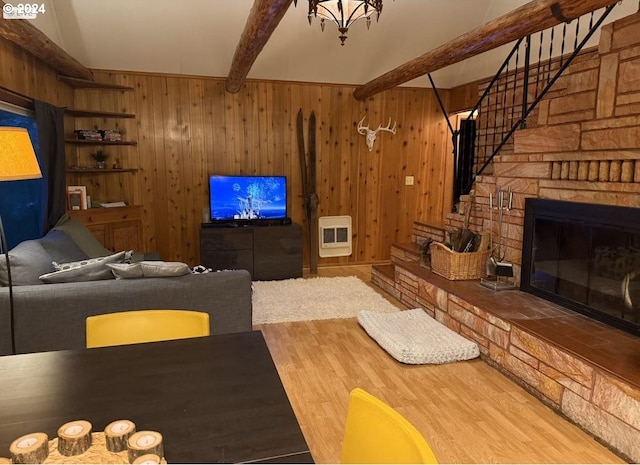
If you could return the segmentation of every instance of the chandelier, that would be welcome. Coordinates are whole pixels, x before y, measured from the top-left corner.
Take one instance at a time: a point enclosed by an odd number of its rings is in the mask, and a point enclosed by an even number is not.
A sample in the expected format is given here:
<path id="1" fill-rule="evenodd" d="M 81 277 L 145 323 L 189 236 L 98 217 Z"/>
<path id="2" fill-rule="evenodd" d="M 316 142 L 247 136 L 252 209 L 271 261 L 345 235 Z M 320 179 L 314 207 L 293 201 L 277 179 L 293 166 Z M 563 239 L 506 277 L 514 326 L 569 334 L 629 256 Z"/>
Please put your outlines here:
<path id="1" fill-rule="evenodd" d="M 323 32 L 326 19 L 336 24 L 340 33 L 339 38 L 341 41 L 341 45 L 344 45 L 349 27 L 356 21 L 363 18 L 367 19 L 367 28 L 369 28 L 371 23 L 371 17 L 375 12 L 377 21 L 382 11 L 383 4 L 382 0 L 309 0 L 309 5 L 308 20 L 311 25 L 313 17 L 320 17 L 320 25 Z M 298 0 L 293 0 L 296 5 Z"/>

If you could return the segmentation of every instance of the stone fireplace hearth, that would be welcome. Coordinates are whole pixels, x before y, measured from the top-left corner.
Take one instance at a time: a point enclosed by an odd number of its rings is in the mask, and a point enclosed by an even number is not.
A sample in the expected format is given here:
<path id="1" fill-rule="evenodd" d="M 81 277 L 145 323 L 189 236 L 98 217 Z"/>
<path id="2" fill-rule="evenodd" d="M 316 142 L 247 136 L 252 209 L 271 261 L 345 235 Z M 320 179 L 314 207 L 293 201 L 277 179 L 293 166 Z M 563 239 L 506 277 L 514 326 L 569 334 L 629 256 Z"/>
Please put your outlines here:
<path id="1" fill-rule="evenodd" d="M 478 343 L 482 359 L 498 369 L 555 410 L 594 435 L 631 462 L 640 462 L 640 338 L 535 296 L 517 290 L 497 292 L 484 287 L 477 281 L 449 281 L 431 272 L 418 263 L 417 249 L 395 244 L 392 265 L 377 265 L 372 268 L 372 282 L 411 308 L 421 307 L 438 321 L 460 334 Z M 416 223 L 414 230 L 429 226 Z M 424 232 L 420 231 L 414 236 L 425 237 Z"/>

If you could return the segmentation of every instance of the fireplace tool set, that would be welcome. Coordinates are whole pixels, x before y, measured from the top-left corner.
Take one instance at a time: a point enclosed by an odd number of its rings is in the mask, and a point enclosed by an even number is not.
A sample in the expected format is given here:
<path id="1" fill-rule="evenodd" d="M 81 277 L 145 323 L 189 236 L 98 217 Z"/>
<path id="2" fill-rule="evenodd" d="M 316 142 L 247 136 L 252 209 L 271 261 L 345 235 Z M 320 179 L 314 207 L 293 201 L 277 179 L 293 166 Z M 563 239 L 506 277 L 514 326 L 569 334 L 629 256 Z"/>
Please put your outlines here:
<path id="1" fill-rule="evenodd" d="M 514 289 L 515 285 L 513 266 L 511 263 L 505 262 L 509 232 L 510 220 L 513 198 L 513 194 L 510 187 L 506 192 L 497 186 L 495 195 L 490 192 L 489 199 L 489 223 L 490 245 L 490 254 L 486 264 L 487 268 L 487 278 L 481 278 L 481 284 L 486 287 L 496 291 Z M 497 245 L 494 241 L 493 223 L 494 211 L 497 211 Z M 506 231 L 504 245 L 502 236 L 503 228 L 503 220 L 505 216 L 506 211 Z"/>

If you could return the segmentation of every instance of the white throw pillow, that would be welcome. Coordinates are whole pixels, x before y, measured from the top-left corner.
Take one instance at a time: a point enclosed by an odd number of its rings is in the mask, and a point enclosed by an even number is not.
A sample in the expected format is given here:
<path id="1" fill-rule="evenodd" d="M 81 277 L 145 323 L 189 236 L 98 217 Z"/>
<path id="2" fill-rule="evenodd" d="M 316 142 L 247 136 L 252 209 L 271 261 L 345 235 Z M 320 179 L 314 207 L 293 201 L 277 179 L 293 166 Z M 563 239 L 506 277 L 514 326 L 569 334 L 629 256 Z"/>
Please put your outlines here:
<path id="1" fill-rule="evenodd" d="M 108 256 L 87 259 L 73 262 L 63 263 L 52 262 L 55 270 L 58 271 L 80 268 L 99 263 L 105 264 L 110 263 L 121 263 L 129 260 L 134 251 L 127 251 L 129 252 L 121 251 Z"/>
<path id="2" fill-rule="evenodd" d="M 134 251 L 123 251 L 105 257 L 101 257 L 73 262 L 59 264 L 53 261 L 53 266 L 57 271 L 42 275 L 38 278 L 45 283 L 55 283 L 80 282 L 113 279 L 113 274 L 107 265 L 110 263 L 121 263 L 129 258 Z"/>

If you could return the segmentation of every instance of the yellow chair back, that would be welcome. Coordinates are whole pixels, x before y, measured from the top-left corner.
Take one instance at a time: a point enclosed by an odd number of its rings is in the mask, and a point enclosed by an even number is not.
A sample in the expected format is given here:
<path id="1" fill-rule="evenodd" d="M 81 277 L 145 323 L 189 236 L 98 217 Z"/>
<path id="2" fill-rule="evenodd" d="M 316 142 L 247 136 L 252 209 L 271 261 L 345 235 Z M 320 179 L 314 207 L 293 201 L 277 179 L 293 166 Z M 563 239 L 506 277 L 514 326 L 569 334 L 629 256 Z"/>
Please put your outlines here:
<path id="1" fill-rule="evenodd" d="M 376 464 L 380 463 L 395 464 L 426 463 L 437 464 L 437 460 L 430 447 L 419 431 L 401 415 L 388 405 L 360 388 L 356 388 L 350 394 L 342 453 L 341 463 L 347 463 Z"/>
<path id="2" fill-rule="evenodd" d="M 91 316 L 86 319 L 86 334 L 87 348 L 100 347 L 178 339 L 206 336 L 210 335 L 209 313 L 185 310 L 136 310 Z"/>

